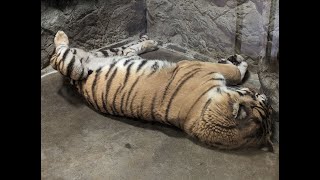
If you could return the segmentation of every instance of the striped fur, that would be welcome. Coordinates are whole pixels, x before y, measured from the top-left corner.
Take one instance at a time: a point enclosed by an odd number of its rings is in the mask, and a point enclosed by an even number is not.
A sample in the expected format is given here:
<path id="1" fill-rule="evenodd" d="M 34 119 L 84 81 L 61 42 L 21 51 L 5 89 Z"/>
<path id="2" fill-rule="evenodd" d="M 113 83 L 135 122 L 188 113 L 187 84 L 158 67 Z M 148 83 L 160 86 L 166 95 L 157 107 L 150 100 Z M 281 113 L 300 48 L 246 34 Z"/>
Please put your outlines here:
<path id="1" fill-rule="evenodd" d="M 178 127 L 190 135 L 209 145 L 224 149 L 235 149 L 243 147 L 262 147 L 267 146 L 271 152 L 273 148 L 270 138 L 271 134 L 270 107 L 265 96 L 254 92 L 247 88 L 237 88 L 228 86 L 241 83 L 247 64 L 239 57 L 236 65 L 228 60 L 223 64 L 195 61 L 182 61 L 175 63 L 157 60 L 145 60 L 138 56 L 142 49 L 146 51 L 154 49 L 155 43 L 151 45 L 144 41 L 124 49 L 136 49 L 135 54 L 108 56 L 96 56 L 79 49 L 74 54 L 74 49 L 68 47 L 68 38 L 63 32 L 59 31 L 55 38 L 57 58 L 51 61 L 53 66 L 64 75 L 71 78 L 79 92 L 95 110 L 108 114 L 136 118 L 148 121 L 156 121 Z M 89 71 L 86 76 L 78 77 L 74 71 L 77 67 L 78 72 Z M 59 64 L 65 62 L 65 65 Z"/>

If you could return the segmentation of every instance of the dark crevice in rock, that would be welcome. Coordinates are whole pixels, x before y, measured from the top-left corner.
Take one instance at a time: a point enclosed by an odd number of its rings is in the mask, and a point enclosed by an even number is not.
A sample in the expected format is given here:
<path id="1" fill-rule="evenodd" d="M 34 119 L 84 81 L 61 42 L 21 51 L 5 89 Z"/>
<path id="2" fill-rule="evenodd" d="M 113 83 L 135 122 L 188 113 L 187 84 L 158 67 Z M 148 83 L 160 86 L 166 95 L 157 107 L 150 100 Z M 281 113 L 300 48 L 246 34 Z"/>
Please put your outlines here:
<path id="1" fill-rule="evenodd" d="M 276 1 L 278 0 L 272 0 L 271 3 L 269 18 L 268 29 L 267 33 L 267 37 L 266 54 L 266 60 L 269 61 L 270 61 L 272 57 L 271 58 L 272 45 L 274 29 L 274 25 L 276 9 Z"/>
<path id="2" fill-rule="evenodd" d="M 241 5 L 243 2 L 240 0 L 237 1 L 236 16 L 236 24 L 235 41 L 235 51 L 233 51 L 237 54 L 240 54 L 241 52 L 242 33 L 243 24 L 242 26 L 244 16 L 243 13 L 243 7 Z"/>
<path id="3" fill-rule="evenodd" d="M 78 2 L 78 0 L 41 0 L 41 4 L 42 3 L 46 6 L 55 8 L 60 10 L 64 10 L 67 6 L 72 6 L 77 4 Z"/>

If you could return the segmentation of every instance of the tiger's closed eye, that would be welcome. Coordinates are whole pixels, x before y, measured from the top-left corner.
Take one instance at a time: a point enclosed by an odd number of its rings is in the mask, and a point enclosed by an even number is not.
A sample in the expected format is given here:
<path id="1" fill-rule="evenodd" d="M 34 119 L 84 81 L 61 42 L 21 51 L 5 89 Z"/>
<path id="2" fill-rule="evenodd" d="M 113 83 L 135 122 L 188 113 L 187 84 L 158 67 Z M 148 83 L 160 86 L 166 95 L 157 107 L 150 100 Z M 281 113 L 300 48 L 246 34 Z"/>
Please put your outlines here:
<path id="1" fill-rule="evenodd" d="M 247 115 L 246 111 L 245 110 L 245 106 L 241 104 L 234 104 L 233 107 L 233 114 L 235 119 L 244 119 Z"/>
<path id="2" fill-rule="evenodd" d="M 244 119 L 247 115 L 246 110 L 245 112 L 245 107 L 244 106 L 240 104 L 238 110 L 236 117 L 236 119 Z"/>

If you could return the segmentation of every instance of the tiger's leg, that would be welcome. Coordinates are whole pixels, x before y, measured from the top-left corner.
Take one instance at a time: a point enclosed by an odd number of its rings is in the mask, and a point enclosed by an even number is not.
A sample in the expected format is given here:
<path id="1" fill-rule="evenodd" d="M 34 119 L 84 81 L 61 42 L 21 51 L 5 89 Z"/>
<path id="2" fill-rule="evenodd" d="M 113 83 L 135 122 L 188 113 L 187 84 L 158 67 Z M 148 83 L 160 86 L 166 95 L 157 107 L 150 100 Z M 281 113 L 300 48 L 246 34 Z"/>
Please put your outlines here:
<path id="1" fill-rule="evenodd" d="M 137 44 L 131 46 L 124 50 L 123 55 L 128 56 L 138 55 L 143 53 L 153 51 L 157 49 L 158 47 L 157 48 L 158 43 L 156 41 L 152 40 L 145 40 Z"/>
<path id="2" fill-rule="evenodd" d="M 248 65 L 247 62 L 245 62 L 243 57 L 240 55 L 236 54 L 232 56 L 231 56 L 226 59 L 222 59 L 218 61 L 218 63 L 223 64 L 232 64 L 236 66 L 240 72 L 241 81 L 242 81 L 244 77 L 247 70 Z"/>
<path id="3" fill-rule="evenodd" d="M 88 73 L 88 69 L 82 63 L 83 58 L 84 60 L 85 52 L 82 57 L 77 56 L 76 51 L 77 50 L 73 48 L 69 48 L 69 43 L 68 36 L 62 31 L 58 31 L 55 36 L 54 38 L 55 50 L 55 54 L 51 57 L 50 62 L 51 66 L 58 71 L 63 75 L 70 78 L 74 80 L 81 80 L 87 77 Z"/>
<path id="4" fill-rule="evenodd" d="M 142 35 L 138 41 L 127 44 L 121 47 L 107 49 L 103 49 L 95 52 L 91 52 L 92 55 L 96 57 L 102 57 L 121 56 L 130 56 L 142 54 L 142 53 L 152 51 L 156 49 L 157 49 L 157 42 L 153 40 L 149 40 L 148 36 L 146 35 Z"/>

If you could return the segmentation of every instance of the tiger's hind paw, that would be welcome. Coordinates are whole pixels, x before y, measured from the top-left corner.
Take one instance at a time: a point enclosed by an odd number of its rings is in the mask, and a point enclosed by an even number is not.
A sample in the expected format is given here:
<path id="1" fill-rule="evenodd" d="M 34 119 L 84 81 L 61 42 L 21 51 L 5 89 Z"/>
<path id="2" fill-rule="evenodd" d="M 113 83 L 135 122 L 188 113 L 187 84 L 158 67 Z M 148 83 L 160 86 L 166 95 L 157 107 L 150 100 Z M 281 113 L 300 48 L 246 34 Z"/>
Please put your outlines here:
<path id="1" fill-rule="evenodd" d="M 139 38 L 140 38 L 139 41 L 142 42 L 150 39 L 149 38 L 146 34 L 141 34 Z"/>
<path id="2" fill-rule="evenodd" d="M 56 47 L 60 46 L 61 45 L 67 45 L 67 46 L 69 45 L 69 41 L 67 35 L 62 31 L 58 31 L 55 36 L 54 41 Z"/>
<path id="3" fill-rule="evenodd" d="M 146 41 L 142 42 L 143 44 L 143 46 L 146 51 L 146 52 L 153 51 L 158 49 L 158 43 L 156 41 L 152 40 L 144 40 Z"/>

